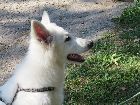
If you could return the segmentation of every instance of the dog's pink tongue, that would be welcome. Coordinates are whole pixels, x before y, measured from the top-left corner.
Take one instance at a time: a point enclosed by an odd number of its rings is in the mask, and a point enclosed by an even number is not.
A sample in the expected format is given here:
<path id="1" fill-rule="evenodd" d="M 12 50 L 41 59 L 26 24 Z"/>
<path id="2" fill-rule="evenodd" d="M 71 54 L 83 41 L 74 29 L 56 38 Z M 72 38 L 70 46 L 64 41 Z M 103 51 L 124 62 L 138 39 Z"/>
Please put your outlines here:
<path id="1" fill-rule="evenodd" d="M 80 56 L 82 55 L 76 54 L 69 54 L 67 57 L 68 60 L 79 62 L 84 62 L 85 61 L 84 57 Z"/>

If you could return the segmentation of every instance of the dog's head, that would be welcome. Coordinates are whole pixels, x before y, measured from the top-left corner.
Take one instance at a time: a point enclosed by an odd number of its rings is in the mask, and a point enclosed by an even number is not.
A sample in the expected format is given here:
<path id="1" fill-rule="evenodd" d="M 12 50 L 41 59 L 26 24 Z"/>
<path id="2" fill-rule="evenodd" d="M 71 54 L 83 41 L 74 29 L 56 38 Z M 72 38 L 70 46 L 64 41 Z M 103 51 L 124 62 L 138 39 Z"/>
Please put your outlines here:
<path id="1" fill-rule="evenodd" d="M 42 18 L 41 23 L 38 21 L 33 20 L 31 23 L 31 40 L 35 42 L 37 44 L 33 46 L 35 47 L 39 47 L 41 51 L 39 52 L 45 52 L 42 54 L 48 54 L 53 59 L 54 59 L 59 62 L 64 61 L 62 62 L 69 61 L 76 63 L 74 62 L 80 62 L 78 63 L 84 62 L 84 56 L 83 58 L 80 54 L 85 52 L 89 50 L 93 45 L 93 42 L 85 39 L 74 37 L 71 35 L 65 30 L 61 27 L 57 26 L 55 23 L 51 23 L 48 15 L 47 12 L 44 11 Z"/>

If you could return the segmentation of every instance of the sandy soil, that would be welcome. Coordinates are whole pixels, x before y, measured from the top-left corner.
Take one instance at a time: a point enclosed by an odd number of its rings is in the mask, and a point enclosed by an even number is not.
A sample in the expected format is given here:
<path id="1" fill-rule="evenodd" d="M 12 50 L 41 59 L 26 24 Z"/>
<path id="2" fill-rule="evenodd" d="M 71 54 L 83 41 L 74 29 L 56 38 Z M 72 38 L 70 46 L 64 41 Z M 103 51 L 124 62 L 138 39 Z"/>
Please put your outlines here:
<path id="1" fill-rule="evenodd" d="M 29 35 L 30 27 L 30 20 L 35 19 L 40 20 L 43 12 L 45 9 L 50 14 L 51 20 L 52 21 L 63 27 L 74 35 L 74 36 L 90 38 L 95 38 L 95 36 L 98 36 L 102 34 L 107 31 L 111 30 L 114 25 L 111 21 L 112 18 L 120 15 L 123 9 L 129 5 L 131 4 L 127 2 L 120 2 L 114 3 L 110 0 L 0 0 L 0 83 L 3 83 L 13 72 L 16 64 L 20 62 L 22 58 L 25 54 L 27 50 L 28 46 Z"/>

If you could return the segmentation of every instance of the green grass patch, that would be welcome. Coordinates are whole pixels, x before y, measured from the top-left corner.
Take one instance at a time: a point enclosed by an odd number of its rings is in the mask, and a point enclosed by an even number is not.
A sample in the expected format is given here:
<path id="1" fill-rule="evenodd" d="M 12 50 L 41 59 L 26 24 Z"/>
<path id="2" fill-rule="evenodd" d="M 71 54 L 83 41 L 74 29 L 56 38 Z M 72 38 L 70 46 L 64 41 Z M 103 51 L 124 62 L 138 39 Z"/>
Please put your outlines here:
<path id="1" fill-rule="evenodd" d="M 104 38 L 101 39 L 97 42 L 89 53 L 87 59 L 83 64 L 79 65 L 68 65 L 67 74 L 66 72 L 65 93 L 65 101 L 64 105 L 115 105 L 129 98 L 135 94 L 140 91 L 140 3 L 138 0 L 135 5 L 135 6 L 125 9 L 121 16 L 119 18 L 115 19 L 116 21 L 119 25 L 119 31 L 115 32 L 115 35 L 112 31 L 112 33 L 107 33 Z M 140 105 L 140 96 L 138 96 L 132 100 L 128 103 L 125 105 Z"/>
<path id="2" fill-rule="evenodd" d="M 140 47 L 139 42 L 133 40 L 130 44 L 130 41 L 122 39 L 118 35 L 108 34 L 109 35 L 100 40 L 95 44 L 86 61 L 86 62 L 80 65 L 69 65 L 67 72 L 66 82 L 65 89 L 66 92 L 65 105 L 113 105 L 118 103 L 128 98 L 139 91 L 140 91 L 140 53 Z M 140 99 L 140 97 L 139 97 L 135 99 L 135 103 L 136 102 Z M 134 46 L 131 45 L 136 45 Z"/>
<path id="3" fill-rule="evenodd" d="M 122 25 L 124 29 L 124 27 L 127 28 L 131 28 L 129 27 L 133 28 L 140 27 L 140 0 L 134 0 L 134 6 L 129 7 L 124 10 L 121 16 L 113 20 L 117 20 L 115 22 L 119 23 L 119 26 L 120 24 L 122 28 Z"/>

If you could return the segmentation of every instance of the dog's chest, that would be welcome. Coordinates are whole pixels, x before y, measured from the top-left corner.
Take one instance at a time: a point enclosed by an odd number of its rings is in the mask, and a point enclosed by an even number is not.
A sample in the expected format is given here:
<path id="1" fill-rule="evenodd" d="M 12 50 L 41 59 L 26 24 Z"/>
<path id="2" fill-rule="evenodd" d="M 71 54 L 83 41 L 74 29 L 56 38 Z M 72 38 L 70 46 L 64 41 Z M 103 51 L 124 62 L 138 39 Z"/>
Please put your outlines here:
<path id="1" fill-rule="evenodd" d="M 17 96 L 13 104 L 14 105 L 61 105 L 62 101 L 61 103 L 62 97 L 61 98 L 62 93 L 61 96 L 59 92 L 59 94 L 55 92 L 45 92 L 41 93 L 39 92 L 35 93 L 25 92 L 19 92 L 17 95 Z"/>

